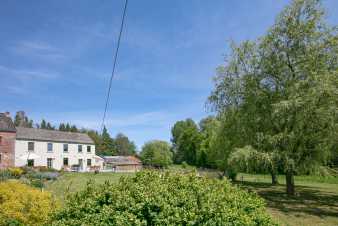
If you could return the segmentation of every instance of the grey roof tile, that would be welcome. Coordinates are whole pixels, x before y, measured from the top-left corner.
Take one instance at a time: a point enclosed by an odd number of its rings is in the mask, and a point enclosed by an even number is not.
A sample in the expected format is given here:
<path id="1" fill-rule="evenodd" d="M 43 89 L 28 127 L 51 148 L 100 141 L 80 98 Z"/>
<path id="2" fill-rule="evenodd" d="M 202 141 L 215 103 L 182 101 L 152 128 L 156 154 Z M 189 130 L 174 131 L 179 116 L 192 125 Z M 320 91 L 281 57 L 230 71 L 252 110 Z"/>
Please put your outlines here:
<path id="1" fill-rule="evenodd" d="M 115 165 L 137 165 L 142 164 L 140 160 L 137 158 L 133 156 L 103 156 L 104 162 L 107 163 Z"/>
<path id="2" fill-rule="evenodd" d="M 17 139 L 26 140 L 30 140 L 49 141 L 54 142 L 73 143 L 94 144 L 93 140 L 86 134 L 85 133 L 81 133 L 67 132 L 51 130 L 33 128 L 17 127 L 16 126 L 17 135 Z"/>

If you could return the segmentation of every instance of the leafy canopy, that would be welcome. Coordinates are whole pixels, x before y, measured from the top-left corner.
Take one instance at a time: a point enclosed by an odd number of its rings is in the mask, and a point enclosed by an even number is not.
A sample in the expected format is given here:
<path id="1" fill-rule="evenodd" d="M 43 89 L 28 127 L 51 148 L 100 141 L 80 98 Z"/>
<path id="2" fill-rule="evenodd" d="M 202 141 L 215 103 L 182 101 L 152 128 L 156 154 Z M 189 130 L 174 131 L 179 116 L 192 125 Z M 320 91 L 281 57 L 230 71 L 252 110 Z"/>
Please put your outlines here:
<path id="1" fill-rule="evenodd" d="M 148 165 L 159 167 L 166 167 L 173 163 L 172 159 L 173 155 L 171 151 L 171 147 L 170 144 L 165 141 L 154 140 L 146 143 L 145 144 L 142 148 L 142 152 L 140 153 L 141 159 L 143 164 Z"/>

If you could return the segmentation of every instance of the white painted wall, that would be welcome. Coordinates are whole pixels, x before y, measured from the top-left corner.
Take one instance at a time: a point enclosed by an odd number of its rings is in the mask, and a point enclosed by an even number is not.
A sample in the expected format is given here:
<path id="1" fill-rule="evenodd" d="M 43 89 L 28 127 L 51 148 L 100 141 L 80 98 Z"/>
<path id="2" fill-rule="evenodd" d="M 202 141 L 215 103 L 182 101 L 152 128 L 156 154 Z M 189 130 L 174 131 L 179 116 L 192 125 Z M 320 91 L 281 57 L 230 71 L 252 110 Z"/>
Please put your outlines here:
<path id="1" fill-rule="evenodd" d="M 29 153 L 35 153 L 33 154 L 40 156 L 34 160 L 34 166 L 47 166 L 47 158 L 53 158 L 53 168 L 59 170 L 63 167 L 63 159 L 68 157 L 68 165 L 70 166 L 79 163 L 79 159 L 83 159 L 83 167 L 84 171 L 90 170 L 87 167 L 87 159 L 91 159 L 92 165 L 93 166 L 97 165 L 96 164 L 94 156 L 95 156 L 95 145 L 82 144 L 82 153 L 78 153 L 78 144 L 68 144 L 68 153 L 63 151 L 63 143 L 50 142 L 38 141 L 34 141 L 34 151 Z M 27 140 L 16 140 L 15 147 L 15 166 L 19 167 L 27 165 L 27 159 L 21 159 L 22 156 L 28 155 L 28 142 L 32 142 Z M 48 152 L 48 143 L 53 143 L 53 152 Z M 91 152 L 87 154 L 87 146 L 91 146 Z"/>

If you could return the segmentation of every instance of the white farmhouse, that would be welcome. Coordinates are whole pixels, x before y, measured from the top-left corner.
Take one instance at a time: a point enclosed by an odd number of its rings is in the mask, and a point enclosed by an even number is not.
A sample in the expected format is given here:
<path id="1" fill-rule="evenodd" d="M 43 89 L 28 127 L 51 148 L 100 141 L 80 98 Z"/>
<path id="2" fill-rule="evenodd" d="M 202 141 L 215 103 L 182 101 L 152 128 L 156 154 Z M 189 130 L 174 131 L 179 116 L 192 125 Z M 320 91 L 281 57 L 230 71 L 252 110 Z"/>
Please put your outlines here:
<path id="1" fill-rule="evenodd" d="M 0 168 L 28 166 L 43 166 L 59 170 L 63 168 L 68 170 L 72 167 L 80 171 L 88 171 L 96 167 L 99 168 L 102 163 L 101 159 L 95 155 L 95 145 L 92 139 L 87 134 L 83 133 L 66 132 L 33 128 L 15 127 L 10 117 L 5 113 L 0 113 Z"/>

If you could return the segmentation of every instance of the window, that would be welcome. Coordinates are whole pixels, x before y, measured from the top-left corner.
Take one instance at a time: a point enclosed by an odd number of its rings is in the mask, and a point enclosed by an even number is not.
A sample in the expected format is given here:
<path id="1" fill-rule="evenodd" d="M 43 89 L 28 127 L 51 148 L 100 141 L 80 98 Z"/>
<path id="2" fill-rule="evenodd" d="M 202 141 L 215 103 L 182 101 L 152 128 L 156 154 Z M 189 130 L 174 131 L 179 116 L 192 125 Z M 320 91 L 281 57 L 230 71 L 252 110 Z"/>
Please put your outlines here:
<path id="1" fill-rule="evenodd" d="M 87 166 L 91 166 L 91 159 L 87 159 Z"/>
<path id="2" fill-rule="evenodd" d="M 49 152 L 53 152 L 53 143 L 48 143 L 47 146 L 47 151 Z"/>
<path id="3" fill-rule="evenodd" d="M 34 167 L 34 160 L 33 159 L 29 159 L 28 161 L 27 159 L 27 166 L 32 167 Z"/>
<path id="4" fill-rule="evenodd" d="M 69 162 L 68 163 L 68 158 L 64 158 L 63 160 L 63 164 L 64 166 L 68 166 Z"/>
<path id="5" fill-rule="evenodd" d="M 68 152 L 68 144 L 63 144 L 63 150 L 64 152 Z"/>
<path id="6" fill-rule="evenodd" d="M 28 151 L 34 151 L 34 142 L 28 142 Z"/>
<path id="7" fill-rule="evenodd" d="M 81 153 L 82 153 L 82 145 L 78 145 L 78 152 Z"/>
<path id="8" fill-rule="evenodd" d="M 91 146 L 87 146 L 87 152 L 90 153 L 91 151 Z"/>
<path id="9" fill-rule="evenodd" d="M 53 163 L 52 165 L 53 162 L 53 159 L 51 158 L 47 158 L 47 166 L 48 168 L 52 168 L 53 167 Z"/>

